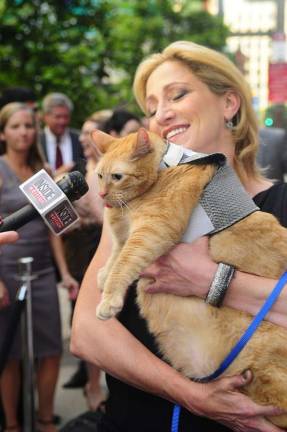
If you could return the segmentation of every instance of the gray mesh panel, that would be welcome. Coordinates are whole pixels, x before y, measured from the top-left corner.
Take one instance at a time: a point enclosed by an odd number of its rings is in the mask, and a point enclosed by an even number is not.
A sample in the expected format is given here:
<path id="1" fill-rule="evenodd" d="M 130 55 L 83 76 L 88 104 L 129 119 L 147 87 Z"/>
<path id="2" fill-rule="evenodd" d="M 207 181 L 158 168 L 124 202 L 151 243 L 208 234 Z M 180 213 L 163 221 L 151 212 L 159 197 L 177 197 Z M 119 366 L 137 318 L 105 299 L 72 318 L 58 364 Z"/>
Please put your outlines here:
<path id="1" fill-rule="evenodd" d="M 245 190 L 236 174 L 231 167 L 225 165 L 220 167 L 211 181 L 206 187 L 200 201 L 200 203 L 208 215 L 215 229 L 212 233 L 218 232 L 228 227 L 247 216 L 255 211 L 259 210 L 251 198 Z"/>

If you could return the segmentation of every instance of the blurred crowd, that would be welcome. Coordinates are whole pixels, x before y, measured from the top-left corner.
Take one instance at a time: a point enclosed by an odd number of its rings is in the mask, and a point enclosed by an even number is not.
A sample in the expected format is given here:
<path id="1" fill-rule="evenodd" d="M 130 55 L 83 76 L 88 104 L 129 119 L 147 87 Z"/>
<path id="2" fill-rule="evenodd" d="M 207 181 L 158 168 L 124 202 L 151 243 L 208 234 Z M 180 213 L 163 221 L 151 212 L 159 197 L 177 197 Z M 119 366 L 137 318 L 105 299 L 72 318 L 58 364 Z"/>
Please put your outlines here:
<path id="1" fill-rule="evenodd" d="M 35 369 L 37 393 L 37 413 L 36 424 L 38 432 L 56 432 L 59 419 L 55 414 L 54 399 L 61 361 L 62 347 L 61 322 L 58 294 L 59 285 L 67 289 L 71 308 L 71 320 L 79 288 L 85 272 L 94 254 L 100 240 L 103 216 L 102 202 L 97 193 L 97 185 L 94 172 L 99 156 L 97 150 L 90 139 L 91 131 L 96 128 L 115 136 L 123 136 L 138 129 L 145 121 L 126 109 L 110 108 L 94 112 L 84 121 L 80 130 L 73 128 L 71 123 L 73 103 L 67 95 L 55 92 L 47 94 L 42 101 L 38 101 L 30 88 L 5 88 L 0 98 L 0 216 L 4 218 L 25 205 L 26 200 L 18 186 L 43 167 L 56 181 L 68 172 L 76 170 L 83 174 L 89 186 L 89 191 L 73 205 L 81 218 L 60 237 L 52 235 L 40 217 L 19 228 L 19 239 L 16 243 L 3 246 L 0 261 L 0 344 L 2 344 L 14 313 L 15 298 L 19 283 L 15 278 L 18 258 L 29 256 L 33 256 L 32 271 L 37 277 L 32 285 L 32 309 Z M 1 405 L 1 426 L 4 431 L 21 432 L 21 413 L 18 406 L 21 401 L 21 348 L 20 325 L 11 344 L 0 379 Z M 79 360 L 77 369 L 64 385 L 64 388 L 83 388 L 89 410 L 96 410 L 104 401 L 106 395 L 100 384 L 100 370 L 96 367 Z"/>
<path id="2" fill-rule="evenodd" d="M 33 271 L 37 276 L 32 289 L 35 366 L 37 381 L 38 402 L 37 411 L 37 431 L 42 432 L 57 432 L 57 418 L 55 414 L 54 399 L 61 359 L 62 347 L 61 321 L 57 288 L 61 285 L 68 290 L 72 315 L 79 288 L 86 270 L 98 246 L 101 234 L 103 215 L 102 203 L 97 193 L 97 186 L 94 171 L 100 156 L 90 138 L 92 130 L 96 128 L 115 136 L 123 136 L 136 131 L 142 126 L 147 127 L 147 122 L 128 110 L 110 107 L 104 110 L 95 111 L 84 121 L 80 130 L 73 128 L 71 122 L 73 104 L 69 97 L 61 93 L 48 93 L 41 102 L 37 100 L 33 91 L 27 88 L 7 88 L 2 92 L 0 103 L 0 216 L 5 217 L 25 205 L 25 199 L 18 186 L 43 167 L 56 181 L 69 171 L 77 170 L 84 174 L 89 187 L 89 192 L 74 204 L 80 217 L 79 221 L 60 238 L 51 234 L 41 219 L 36 219 L 19 230 L 20 238 L 16 243 L 3 247 L 0 262 L 0 343 L 2 343 L 12 314 L 18 282 L 15 278 L 17 260 L 24 256 L 33 256 Z M 2 412 L 1 423 L 4 431 L 20 432 L 19 405 L 21 382 L 20 360 L 21 356 L 20 331 L 17 332 L 4 368 L 1 375 L 0 385 Z M 260 132 L 261 141 L 258 158 L 259 164 L 264 168 L 266 176 L 273 179 L 284 180 L 287 173 L 287 149 L 286 130 L 262 128 Z M 83 387 L 89 410 L 96 410 L 106 397 L 100 383 L 100 370 L 95 366 L 79 361 L 77 369 L 64 385 L 66 389 Z"/>

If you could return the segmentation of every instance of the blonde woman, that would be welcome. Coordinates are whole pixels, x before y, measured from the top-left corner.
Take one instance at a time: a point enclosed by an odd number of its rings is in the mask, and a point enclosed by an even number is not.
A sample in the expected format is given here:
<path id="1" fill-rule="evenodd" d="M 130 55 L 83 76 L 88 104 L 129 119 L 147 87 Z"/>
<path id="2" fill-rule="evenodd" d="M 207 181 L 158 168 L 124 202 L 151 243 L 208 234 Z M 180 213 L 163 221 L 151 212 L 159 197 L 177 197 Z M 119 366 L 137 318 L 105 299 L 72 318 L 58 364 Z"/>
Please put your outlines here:
<path id="1" fill-rule="evenodd" d="M 102 423 L 107 422 L 120 432 L 166 432 L 170 430 L 173 405 L 174 401 L 184 408 L 180 418 L 179 432 L 191 431 L 224 432 L 232 430 L 240 432 L 280 432 L 278 428 L 266 420 L 267 416 L 282 413 L 278 408 L 270 406 L 260 406 L 237 391 L 251 380 L 251 373 L 219 379 L 208 384 L 195 383 L 184 377 L 161 359 L 153 339 L 139 315 L 135 302 L 135 290 L 130 290 L 123 309 L 118 318 L 104 322 L 96 319 L 95 309 L 101 295 L 95 288 L 97 273 L 109 257 L 111 244 L 108 228 L 104 227 L 100 246 L 86 274 L 76 309 L 71 349 L 108 372 L 107 379 L 110 394 Z M 260 175 L 255 164 L 258 136 L 256 117 L 251 104 L 251 95 L 244 78 L 233 64 L 222 54 L 190 42 L 175 42 L 167 47 L 162 53 L 154 54 L 140 64 L 135 77 L 134 92 L 138 103 L 149 120 L 150 130 L 175 143 L 196 151 L 205 153 L 218 152 L 224 153 L 237 172 L 245 188 L 261 208 L 277 215 L 283 224 L 287 225 L 287 186 L 283 184 L 273 184 Z M 202 238 L 191 244 L 182 244 L 173 249 L 166 257 L 162 257 L 144 273 L 156 280 L 150 290 L 163 290 L 181 295 L 195 295 L 205 298 L 217 269 L 217 264 L 209 258 L 206 238 Z M 225 304 L 243 311 L 255 314 L 276 282 L 237 271 L 225 298 Z M 287 307 L 286 296 L 284 292 L 267 318 L 274 323 L 287 327 Z M 99 426 L 99 431 L 109 430 Z"/>

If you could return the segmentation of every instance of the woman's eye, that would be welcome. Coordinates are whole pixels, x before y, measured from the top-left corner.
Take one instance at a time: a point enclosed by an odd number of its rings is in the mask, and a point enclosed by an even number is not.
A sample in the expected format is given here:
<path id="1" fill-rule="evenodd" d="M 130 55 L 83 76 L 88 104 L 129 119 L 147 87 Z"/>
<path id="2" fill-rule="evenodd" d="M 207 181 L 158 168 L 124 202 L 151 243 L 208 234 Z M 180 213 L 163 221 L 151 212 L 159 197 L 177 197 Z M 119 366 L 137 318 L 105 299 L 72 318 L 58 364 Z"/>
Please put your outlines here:
<path id="1" fill-rule="evenodd" d="M 113 180 L 117 180 L 118 181 L 122 179 L 123 175 L 121 174 L 112 174 L 111 176 Z"/>
<path id="2" fill-rule="evenodd" d="M 171 98 L 175 101 L 180 99 L 187 94 L 187 91 L 183 90 L 185 91 L 182 91 L 176 94 Z"/>
<path id="3" fill-rule="evenodd" d="M 152 110 L 154 111 L 151 111 L 147 113 L 147 117 L 149 118 L 153 117 L 156 113 L 156 110 Z"/>

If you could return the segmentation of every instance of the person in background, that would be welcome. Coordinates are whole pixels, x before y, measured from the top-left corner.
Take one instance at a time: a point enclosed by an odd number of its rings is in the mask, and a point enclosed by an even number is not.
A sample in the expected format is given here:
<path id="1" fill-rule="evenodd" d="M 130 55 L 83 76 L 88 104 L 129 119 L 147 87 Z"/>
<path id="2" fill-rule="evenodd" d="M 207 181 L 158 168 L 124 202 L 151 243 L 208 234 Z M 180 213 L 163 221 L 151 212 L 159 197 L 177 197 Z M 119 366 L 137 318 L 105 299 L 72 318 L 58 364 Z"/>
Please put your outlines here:
<path id="1" fill-rule="evenodd" d="M 37 124 L 39 124 L 38 111 L 38 106 L 36 96 L 33 90 L 29 88 L 23 87 L 10 87 L 4 89 L 0 97 L 0 109 L 7 104 L 13 102 L 20 102 L 24 103 L 28 106 L 35 112 L 35 116 L 37 120 Z M 0 155 L 4 154 L 4 149 L 0 147 Z"/>
<path id="2" fill-rule="evenodd" d="M 14 277 L 17 273 L 17 259 L 28 256 L 33 258 L 32 271 L 37 277 L 32 283 L 32 307 L 34 350 L 37 367 L 36 371 L 38 396 L 37 432 L 56 432 L 53 422 L 53 409 L 55 389 L 58 377 L 62 344 L 60 316 L 55 269 L 52 259 L 56 261 L 62 281 L 62 286 L 68 289 L 71 298 L 75 298 L 78 291 L 79 285 L 69 272 L 65 258 L 61 238 L 52 234 L 41 218 L 36 218 L 19 229 L 19 240 L 14 243 L 1 246 L 0 267 L 0 282 L 1 290 L 4 294 L 0 301 L 0 346 L 4 340 L 10 318 L 13 313 L 13 305 L 20 282 Z M 43 168 L 44 162 L 38 145 L 35 113 L 26 104 L 14 102 L 4 106 L 0 112 L 0 139 L 4 146 L 5 152 L 0 158 L 0 211 L 1 217 L 5 217 L 27 204 L 27 200 L 19 188 L 21 183 Z M 20 367 L 21 351 L 20 328 L 18 328 L 0 381 L 1 396 L 5 417 L 5 431 L 21 432 L 21 427 L 17 414 L 20 386 Z"/>
<path id="3" fill-rule="evenodd" d="M 258 152 L 257 157 L 257 161 L 259 165 L 263 168 L 264 175 L 270 179 L 279 181 L 283 182 L 287 173 L 287 134 L 285 130 L 280 128 L 260 128 L 259 133 L 260 140 Z"/>
<path id="4" fill-rule="evenodd" d="M 56 178 L 73 169 L 84 172 L 85 164 L 82 148 L 79 141 L 79 132 L 70 128 L 71 116 L 73 108 L 73 103 L 65 94 L 59 93 L 50 93 L 43 99 L 42 106 L 42 120 L 44 124 L 44 128 L 40 135 L 40 141 L 46 160 L 50 165 L 55 177 Z"/>
<path id="5" fill-rule="evenodd" d="M 103 131 L 113 136 L 117 137 L 124 136 L 130 133 L 137 131 L 141 125 L 139 117 L 129 111 L 122 109 L 116 109 L 111 116 L 106 122 L 103 127 Z"/>
<path id="6" fill-rule="evenodd" d="M 249 370 L 239 375 L 220 378 L 206 384 L 194 382 L 185 377 L 162 359 L 155 342 L 137 308 L 135 290 L 129 289 L 123 309 L 116 318 L 104 322 L 96 318 L 94 313 L 102 294 L 96 288 L 97 272 L 103 267 L 111 252 L 111 237 L 109 227 L 104 224 L 101 242 L 84 278 L 76 306 L 72 328 L 71 349 L 73 353 L 97 365 L 107 372 L 109 395 L 106 404 L 106 411 L 98 421 L 97 432 L 110 430 L 122 432 L 167 432 L 171 430 L 171 421 L 174 402 L 182 407 L 180 418 L 180 432 L 198 431 L 211 432 L 226 432 L 232 430 L 239 432 L 277 432 L 281 430 L 267 420 L 268 416 L 283 414 L 282 410 L 272 406 L 260 406 L 238 390 L 251 382 L 252 376 Z M 211 49 L 186 41 L 179 41 L 171 44 L 161 52 L 151 56 L 141 63 L 137 70 L 134 82 L 134 92 L 138 103 L 149 120 L 149 129 L 165 139 L 199 153 L 223 152 L 238 174 L 244 187 L 260 208 L 277 216 L 283 225 L 287 226 L 287 184 L 274 184 L 260 175 L 255 162 L 258 140 L 258 129 L 256 115 L 252 107 L 251 92 L 242 74 L 227 57 Z M 210 287 L 215 277 L 219 279 L 218 264 L 211 260 L 208 249 L 208 238 L 205 236 L 190 244 L 180 243 L 141 273 L 155 281 L 148 288 L 149 292 L 168 292 L 178 295 L 193 295 L 206 299 Z M 277 281 L 236 271 L 224 298 L 224 305 L 255 315 Z M 269 321 L 287 328 L 287 303 L 284 291 L 267 316 Z"/>
<path id="7" fill-rule="evenodd" d="M 87 163 L 86 166 L 86 180 L 89 186 L 89 192 L 74 204 L 80 216 L 80 221 L 76 229 L 73 229 L 65 239 L 65 248 L 68 265 L 73 275 L 80 284 L 88 266 L 98 246 L 101 234 L 102 226 L 103 206 L 102 201 L 98 195 L 97 190 L 97 181 L 94 172 L 99 156 L 95 147 L 90 139 L 91 132 L 95 129 L 102 129 L 105 122 L 113 113 L 109 110 L 103 110 L 94 113 L 90 117 L 86 119 L 82 126 L 81 132 L 79 137 Z M 101 372 L 99 368 L 81 360 L 75 372 L 63 386 L 65 389 L 85 387 L 84 392 L 86 396 L 89 409 L 96 410 L 100 403 L 105 399 L 105 395 L 101 388 L 100 379 Z"/>
<path id="8" fill-rule="evenodd" d="M 42 101 L 42 119 L 44 127 L 40 134 L 40 142 L 46 161 L 49 165 L 53 173 L 56 180 L 60 179 L 64 174 L 72 170 L 78 170 L 84 174 L 86 161 L 85 162 L 83 151 L 79 139 L 79 131 L 70 128 L 71 116 L 73 109 L 73 104 L 69 97 L 62 93 L 48 93 Z M 64 384 L 64 388 L 73 388 L 85 385 L 87 378 L 86 368 L 83 362 L 79 362 L 79 368 L 78 373 L 75 379 Z M 73 235 L 69 232 L 65 232 L 62 237 L 66 254 L 70 252 L 66 250 L 67 246 L 75 250 L 79 244 L 72 244 Z M 70 272 L 75 271 L 68 262 Z"/>
<path id="9" fill-rule="evenodd" d="M 17 232 L 15 231 L 9 231 L 1 233 L 0 234 L 0 245 L 3 245 L 9 243 L 13 243 L 19 239 L 19 236 Z M 7 304 L 7 306 L 9 302 L 7 292 L 3 285 L 0 284 L 0 303 L 3 305 Z M 0 252 L 1 254 L 1 250 Z"/>

